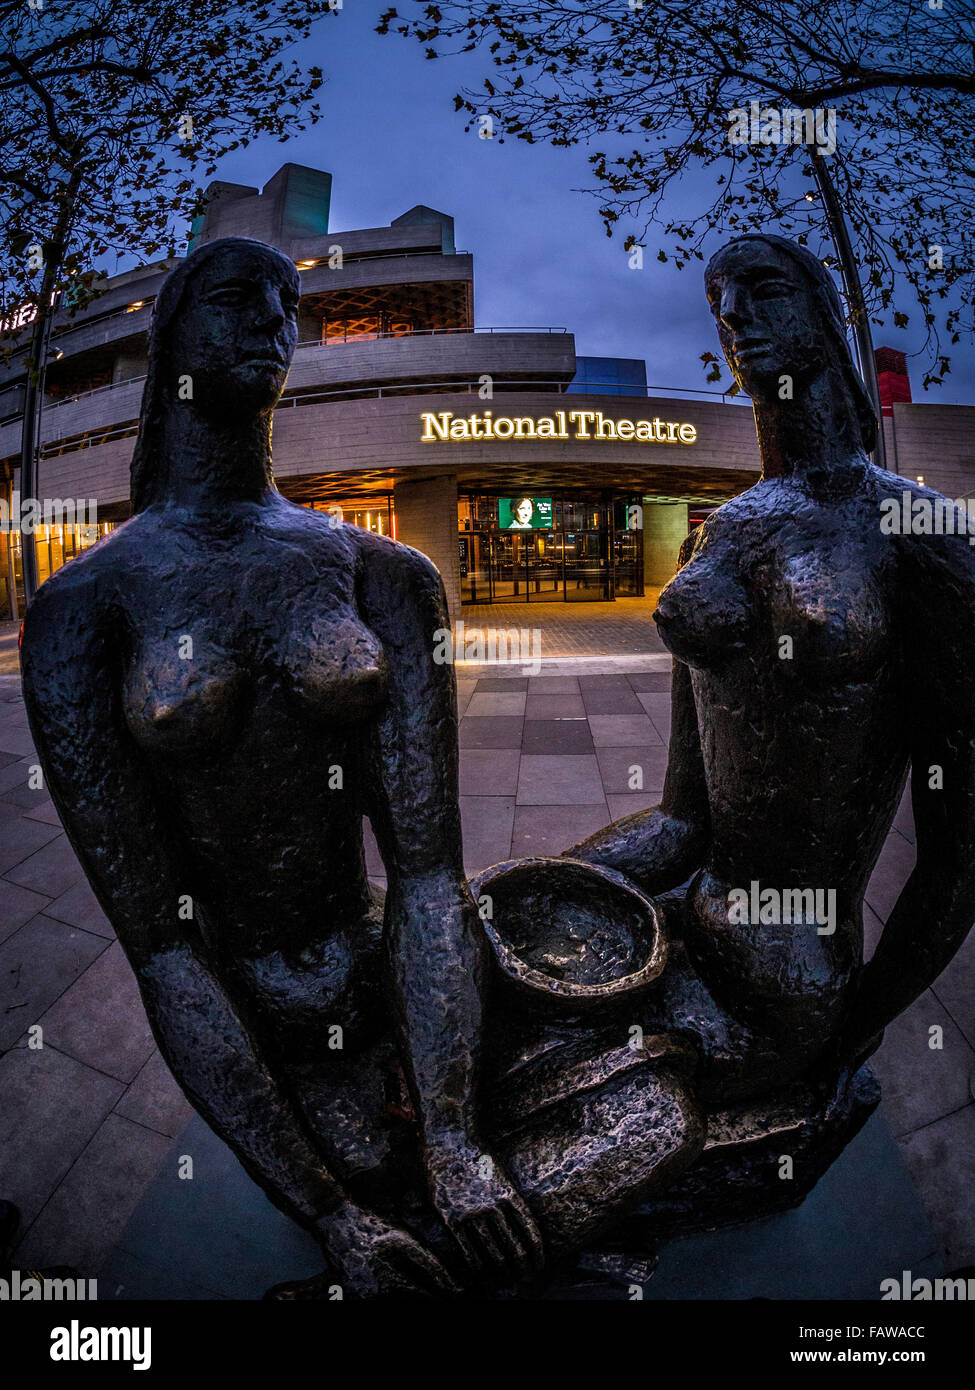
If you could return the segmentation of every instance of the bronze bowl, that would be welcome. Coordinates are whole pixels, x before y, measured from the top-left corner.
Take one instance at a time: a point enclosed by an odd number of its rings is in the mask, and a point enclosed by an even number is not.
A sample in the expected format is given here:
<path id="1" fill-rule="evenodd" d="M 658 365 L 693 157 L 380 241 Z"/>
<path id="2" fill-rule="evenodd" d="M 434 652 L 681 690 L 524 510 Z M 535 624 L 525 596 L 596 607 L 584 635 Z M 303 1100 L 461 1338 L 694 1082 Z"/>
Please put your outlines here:
<path id="1" fill-rule="evenodd" d="M 567 858 L 535 857 L 506 861 L 483 870 L 471 880 L 471 892 L 482 909 L 482 922 L 502 977 L 524 997 L 544 995 L 573 1009 L 612 1002 L 645 987 L 663 971 L 667 945 L 653 901 L 615 870 Z M 491 900 L 489 914 L 480 901 L 487 895 Z"/>

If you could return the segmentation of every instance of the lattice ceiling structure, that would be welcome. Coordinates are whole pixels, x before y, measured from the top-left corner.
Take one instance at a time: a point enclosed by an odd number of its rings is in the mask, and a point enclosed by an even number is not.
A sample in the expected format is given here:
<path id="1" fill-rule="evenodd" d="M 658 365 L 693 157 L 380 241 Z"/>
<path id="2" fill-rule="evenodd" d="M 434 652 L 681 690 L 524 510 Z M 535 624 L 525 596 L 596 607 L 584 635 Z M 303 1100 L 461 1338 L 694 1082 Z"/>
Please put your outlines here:
<path id="1" fill-rule="evenodd" d="M 534 465 L 517 459 L 503 465 L 451 468 L 441 470 L 393 469 L 354 473 L 323 474 L 298 480 L 278 479 L 278 484 L 286 496 L 305 501 L 352 497 L 372 498 L 393 491 L 398 476 L 407 481 L 444 472 L 456 474 L 459 493 L 544 493 L 580 489 L 597 496 L 605 490 L 663 501 L 715 506 L 758 482 L 760 474 L 740 470 L 694 469 L 673 465 L 655 469 L 614 465 L 603 481 L 593 463 L 562 462 L 556 466 Z"/>
<path id="2" fill-rule="evenodd" d="M 436 282 L 374 286 L 302 296 L 301 314 L 322 318 L 332 332 L 332 325 L 344 324 L 349 338 L 375 333 L 379 319 L 389 320 L 393 326 L 391 331 L 397 331 L 396 325 L 407 324 L 412 331 L 423 329 L 470 329 L 473 324 L 472 286 L 470 281 L 444 281 Z"/>

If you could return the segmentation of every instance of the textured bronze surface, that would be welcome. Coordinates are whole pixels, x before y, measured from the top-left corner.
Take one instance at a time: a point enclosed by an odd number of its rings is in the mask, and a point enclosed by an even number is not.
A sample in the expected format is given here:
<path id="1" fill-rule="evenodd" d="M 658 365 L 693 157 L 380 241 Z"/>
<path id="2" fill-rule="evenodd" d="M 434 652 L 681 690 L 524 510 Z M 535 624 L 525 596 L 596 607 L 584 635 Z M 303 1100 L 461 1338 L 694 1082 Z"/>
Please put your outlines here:
<path id="1" fill-rule="evenodd" d="M 819 262 L 788 243 L 745 237 L 709 265 L 707 287 L 729 363 L 754 400 L 766 475 L 689 537 L 655 616 L 675 657 L 673 738 L 662 806 L 615 824 L 532 875 L 508 864 L 478 877 L 476 905 L 461 867 L 454 668 L 434 660 L 448 618 L 440 575 L 420 553 L 286 501 L 272 482 L 270 424 L 297 338 L 298 278 L 291 262 L 260 242 L 209 242 L 172 273 L 157 301 L 139 439 L 132 465 L 133 519 L 45 583 L 25 619 L 24 695 L 40 760 L 67 833 L 136 973 L 157 1043 L 188 1097 L 277 1205 L 319 1238 L 323 1276 L 272 1291 L 275 1298 L 400 1296 L 550 1286 L 603 1239 L 648 1245 L 676 1231 L 750 1218 L 802 1197 L 877 1102 L 862 1061 L 887 1023 L 929 984 L 960 944 L 974 915 L 971 693 L 973 558 L 965 537 L 889 537 L 879 530 L 879 500 L 914 486 L 869 464 L 871 418 L 845 346 L 838 300 Z M 862 892 L 896 807 L 912 759 L 920 861 L 868 970 L 862 970 Z M 753 886 L 835 894 L 835 929 L 731 922 L 728 893 Z M 806 1157 L 803 1180 L 790 1189 L 771 1166 L 769 1144 L 786 1131 Z M 384 902 L 368 888 L 361 817 L 370 817 L 389 880 Z M 933 763 L 944 766 L 943 790 L 928 789 Z"/>

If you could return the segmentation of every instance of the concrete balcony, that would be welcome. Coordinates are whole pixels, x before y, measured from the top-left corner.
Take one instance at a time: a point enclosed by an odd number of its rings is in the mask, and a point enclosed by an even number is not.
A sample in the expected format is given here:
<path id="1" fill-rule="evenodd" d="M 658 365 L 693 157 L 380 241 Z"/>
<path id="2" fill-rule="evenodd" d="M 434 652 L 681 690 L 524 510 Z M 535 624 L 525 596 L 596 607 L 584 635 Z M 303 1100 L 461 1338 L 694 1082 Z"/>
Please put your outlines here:
<path id="1" fill-rule="evenodd" d="M 374 485 L 392 485 L 413 472 L 425 477 L 445 471 L 469 482 L 513 485 L 528 469 L 541 487 L 600 486 L 603 478 L 641 493 L 698 495 L 708 485 L 726 497 L 757 478 L 760 469 L 752 410 L 716 399 L 694 400 L 650 396 L 640 399 L 526 389 L 506 391 L 502 385 L 491 402 L 480 402 L 476 391 L 416 395 L 400 392 L 380 395 L 380 386 L 367 398 L 305 403 L 285 400 L 275 414 L 273 437 L 274 473 L 285 490 L 302 496 L 304 481 L 330 474 L 332 485 L 341 489 L 343 474 L 351 487 L 357 486 L 356 474 L 366 474 Z M 423 443 L 421 412 L 449 411 L 463 417 L 490 407 L 495 416 L 551 415 L 554 409 L 602 411 L 608 418 L 658 416 L 692 423 L 698 435 L 694 445 L 549 439 Z M 94 497 L 101 508 L 124 503 L 128 496 L 128 467 L 135 441 L 131 436 L 45 458 L 40 465 L 41 493 L 47 497 Z M 113 389 L 129 393 L 128 411 L 136 415 L 141 382 Z"/>
<path id="2" fill-rule="evenodd" d="M 62 352 L 67 359 L 87 352 L 115 348 L 121 350 L 128 344 L 145 344 L 152 315 L 152 304 L 143 308 L 129 312 L 118 310 L 89 322 L 79 319 L 76 325 L 53 335 L 51 339 L 49 361 L 53 361 L 55 353 Z M 0 390 L 24 378 L 25 354 L 19 354 L 6 365 L 0 365 Z"/>
<path id="3" fill-rule="evenodd" d="M 104 431 L 138 417 L 144 382 L 140 379 L 96 390 L 74 399 L 69 399 L 54 405 L 46 405 L 42 415 L 40 437 L 42 448 L 51 443 L 88 433 Z M 0 458 L 9 458 L 20 453 L 21 421 L 16 420 L 0 428 Z"/>
<path id="4" fill-rule="evenodd" d="M 574 336 L 566 332 L 503 331 L 418 334 L 408 336 L 301 347 L 296 353 L 287 382 L 287 391 L 307 391 L 317 386 L 334 387 L 353 384 L 416 380 L 439 382 L 459 377 L 474 381 L 484 373 L 500 379 L 532 378 L 547 381 L 572 380 L 576 367 Z"/>
<path id="5" fill-rule="evenodd" d="M 285 388 L 290 392 L 327 391 L 360 384 L 377 385 L 387 382 L 441 383 L 456 377 L 475 382 L 485 373 L 500 381 L 527 378 L 549 382 L 569 382 L 575 371 L 574 337 L 566 332 L 502 331 L 492 332 L 434 334 L 306 347 L 297 351 Z M 42 446 L 123 425 L 138 417 L 145 379 L 140 378 L 95 390 L 44 408 L 40 434 Z M 0 428 L 0 458 L 12 457 L 20 451 L 20 421 L 13 421 Z M 92 333 L 103 325 L 91 325 Z"/>

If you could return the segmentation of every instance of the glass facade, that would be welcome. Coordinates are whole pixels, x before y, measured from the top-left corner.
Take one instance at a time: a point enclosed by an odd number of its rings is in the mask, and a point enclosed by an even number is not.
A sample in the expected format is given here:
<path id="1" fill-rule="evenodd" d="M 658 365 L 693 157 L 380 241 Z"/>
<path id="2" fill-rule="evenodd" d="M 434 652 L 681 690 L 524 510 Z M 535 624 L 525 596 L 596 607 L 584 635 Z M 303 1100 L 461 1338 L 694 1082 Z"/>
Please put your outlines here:
<path id="1" fill-rule="evenodd" d="M 66 525 L 38 525 L 35 529 L 38 576 L 38 583 L 42 584 L 55 572 L 84 550 L 92 546 L 114 529 L 114 523 L 103 522 L 91 525 L 78 524 Z M 9 620 L 15 613 L 11 600 L 11 587 L 16 595 L 16 614 L 21 617 L 26 609 L 23 582 L 23 538 L 19 529 L 8 532 L 0 532 L 0 616 Z"/>
<path id="2" fill-rule="evenodd" d="M 618 597 L 643 595 L 643 557 L 642 532 L 628 526 L 635 498 L 608 495 L 598 497 L 565 493 L 553 497 L 552 529 L 500 528 L 499 523 L 499 500 L 518 501 L 505 494 L 464 495 L 458 502 L 458 538 L 462 603 L 610 601 Z M 504 514 L 515 515 L 515 506 L 507 506 Z"/>
<path id="3" fill-rule="evenodd" d="M 382 535 L 395 537 L 395 523 L 391 494 L 382 494 L 368 499 L 338 499 L 318 500 L 301 504 L 314 510 L 325 511 L 342 521 Z"/>

